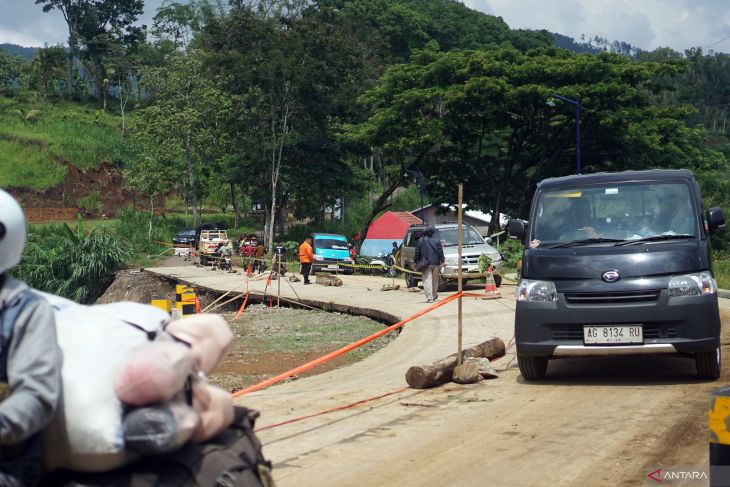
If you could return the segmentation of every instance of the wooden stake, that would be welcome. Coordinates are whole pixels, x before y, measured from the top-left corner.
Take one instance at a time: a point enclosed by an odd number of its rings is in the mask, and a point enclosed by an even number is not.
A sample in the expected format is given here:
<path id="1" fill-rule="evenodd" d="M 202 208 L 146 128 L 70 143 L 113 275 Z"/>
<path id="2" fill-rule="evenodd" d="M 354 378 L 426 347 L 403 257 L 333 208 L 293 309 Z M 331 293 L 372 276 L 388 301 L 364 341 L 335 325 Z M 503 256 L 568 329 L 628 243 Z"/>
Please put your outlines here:
<path id="1" fill-rule="evenodd" d="M 458 266 L 458 291 L 459 295 L 458 302 L 458 335 L 457 358 L 457 365 L 461 365 L 462 361 L 462 299 L 461 295 L 462 291 L 462 223 L 463 212 L 462 210 L 463 194 L 463 184 L 459 184 L 458 187 Z"/>
<path id="2" fill-rule="evenodd" d="M 281 255 L 277 253 L 276 256 L 278 265 L 277 294 L 277 308 L 280 307 L 280 287 L 282 277 L 281 270 Z"/>

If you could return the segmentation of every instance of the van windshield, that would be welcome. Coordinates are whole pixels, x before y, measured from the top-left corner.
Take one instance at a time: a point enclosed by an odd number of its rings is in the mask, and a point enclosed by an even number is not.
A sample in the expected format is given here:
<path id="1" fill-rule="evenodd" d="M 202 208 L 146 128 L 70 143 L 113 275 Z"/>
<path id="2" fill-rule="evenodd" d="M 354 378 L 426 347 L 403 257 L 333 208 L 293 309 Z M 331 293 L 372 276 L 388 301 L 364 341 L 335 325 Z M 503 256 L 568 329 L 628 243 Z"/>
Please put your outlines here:
<path id="1" fill-rule="evenodd" d="M 698 232 L 698 210 L 694 207 L 688 185 L 683 183 L 652 183 L 648 184 L 618 183 L 596 186 L 545 191 L 540 194 L 533 217 L 531 239 L 532 245 L 543 247 L 586 239 L 612 239 L 618 241 L 626 241 L 677 236 L 695 237 Z"/>
<path id="2" fill-rule="evenodd" d="M 340 250 L 348 250 L 348 245 L 346 241 L 330 238 L 316 238 L 315 241 L 315 247 L 319 249 Z"/>
<path id="3" fill-rule="evenodd" d="M 452 228 L 438 229 L 435 236 L 440 239 L 443 247 L 458 245 L 458 230 L 456 226 Z M 475 229 L 466 226 L 462 228 L 462 245 L 474 245 L 485 244 L 484 240 Z"/>

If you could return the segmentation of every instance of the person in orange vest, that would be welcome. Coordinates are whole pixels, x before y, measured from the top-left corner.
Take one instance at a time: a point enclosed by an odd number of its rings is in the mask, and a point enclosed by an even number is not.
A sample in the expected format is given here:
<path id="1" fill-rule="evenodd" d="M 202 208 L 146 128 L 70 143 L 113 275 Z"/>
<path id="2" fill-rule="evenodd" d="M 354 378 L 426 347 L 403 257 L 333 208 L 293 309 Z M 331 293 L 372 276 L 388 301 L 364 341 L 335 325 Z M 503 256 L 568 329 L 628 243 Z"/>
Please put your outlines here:
<path id="1" fill-rule="evenodd" d="M 313 258 L 312 239 L 311 237 L 306 237 L 304 242 L 300 245 L 299 250 L 299 259 L 301 266 L 301 271 L 305 285 L 310 284 L 309 278 L 309 274 L 311 270 Z"/>

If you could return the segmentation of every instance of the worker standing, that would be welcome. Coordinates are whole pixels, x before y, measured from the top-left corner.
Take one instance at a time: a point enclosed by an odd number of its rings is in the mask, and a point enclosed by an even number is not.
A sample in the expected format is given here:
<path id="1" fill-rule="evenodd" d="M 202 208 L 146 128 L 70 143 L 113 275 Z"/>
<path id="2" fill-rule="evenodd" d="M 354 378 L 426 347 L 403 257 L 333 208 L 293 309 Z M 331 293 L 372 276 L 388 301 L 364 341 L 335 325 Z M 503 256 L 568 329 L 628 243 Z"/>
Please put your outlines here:
<path id="1" fill-rule="evenodd" d="M 440 267 L 445 261 L 442 244 L 440 240 L 434 236 L 436 230 L 433 225 L 428 225 L 422 237 L 416 242 L 415 261 L 418 270 L 422 272 L 422 280 L 424 290 L 428 303 L 435 302 L 438 298 L 438 286 L 440 278 Z"/>
<path id="2" fill-rule="evenodd" d="M 39 482 L 42 472 L 41 430 L 48 424 L 57 409 L 61 392 L 61 377 L 62 355 L 57 343 L 55 322 L 50 305 L 22 282 L 12 277 L 9 271 L 20 262 L 26 239 L 26 224 L 22 209 L 7 192 L 0 190 L 0 486 L 34 486 Z"/>
<path id="3" fill-rule="evenodd" d="M 263 273 L 266 269 L 266 263 L 265 259 L 266 253 L 266 248 L 263 241 L 258 243 L 255 247 L 254 258 L 255 259 L 254 268 L 258 267 L 259 274 Z"/>
<path id="4" fill-rule="evenodd" d="M 300 246 L 299 249 L 299 258 L 302 276 L 305 285 L 310 284 L 309 278 L 309 274 L 311 270 L 313 258 L 312 238 L 308 236 Z"/>

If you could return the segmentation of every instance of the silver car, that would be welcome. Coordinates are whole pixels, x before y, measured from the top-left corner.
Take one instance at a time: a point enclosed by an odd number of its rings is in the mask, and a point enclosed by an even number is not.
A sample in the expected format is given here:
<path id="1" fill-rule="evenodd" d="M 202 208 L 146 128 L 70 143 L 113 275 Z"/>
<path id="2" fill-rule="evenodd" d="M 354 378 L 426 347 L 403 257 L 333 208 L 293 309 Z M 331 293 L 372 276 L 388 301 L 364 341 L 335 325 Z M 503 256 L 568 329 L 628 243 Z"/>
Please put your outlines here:
<path id="1" fill-rule="evenodd" d="M 501 266 L 502 259 L 500 253 L 485 241 L 483 237 L 470 225 L 462 224 L 462 273 L 463 281 L 485 277 L 486 272 L 479 272 L 478 263 L 480 255 L 483 253 L 489 256 L 495 270 Z M 458 281 L 458 224 L 434 224 L 436 231 L 435 236 L 441 240 L 445 258 L 445 263 L 442 268 L 439 289 L 444 288 L 446 284 Z M 427 225 L 418 225 L 410 227 L 405 236 L 401 253 L 401 266 L 407 269 L 415 269 L 415 258 L 416 242 L 423 235 Z M 420 279 L 419 274 L 405 273 L 406 287 L 415 287 Z M 501 276 L 494 274 L 495 283 L 498 287 L 501 283 Z"/>

